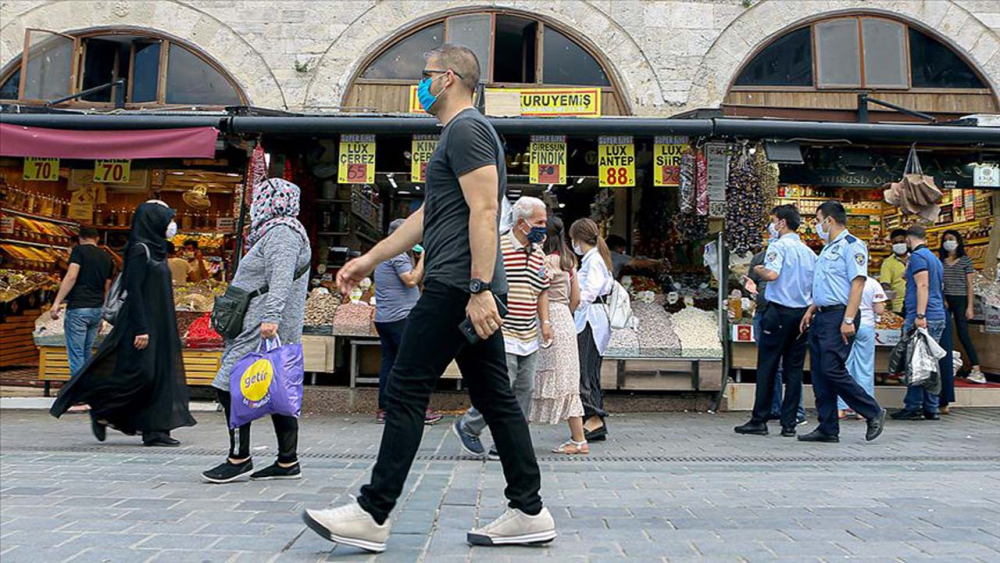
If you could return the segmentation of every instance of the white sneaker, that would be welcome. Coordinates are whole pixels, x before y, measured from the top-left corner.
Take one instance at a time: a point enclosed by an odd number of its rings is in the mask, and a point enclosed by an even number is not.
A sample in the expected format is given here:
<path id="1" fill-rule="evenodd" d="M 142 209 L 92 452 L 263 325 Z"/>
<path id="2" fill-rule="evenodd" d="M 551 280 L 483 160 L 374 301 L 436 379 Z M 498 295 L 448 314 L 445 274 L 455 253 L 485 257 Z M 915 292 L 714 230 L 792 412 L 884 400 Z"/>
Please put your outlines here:
<path id="1" fill-rule="evenodd" d="M 524 545 L 549 543 L 557 537 L 556 527 L 553 519 L 547 508 L 543 508 L 538 515 L 530 516 L 517 509 L 509 509 L 497 519 L 481 528 L 471 530 L 467 535 L 467 540 L 470 545 L 489 546 L 520 544 Z"/>
<path id="2" fill-rule="evenodd" d="M 320 510 L 306 509 L 302 515 L 303 520 L 308 527 L 326 539 L 338 543 L 355 547 L 372 552 L 379 553 L 385 551 L 391 524 L 389 518 L 381 525 L 377 524 L 373 517 L 355 502 L 335 508 Z"/>
<path id="3" fill-rule="evenodd" d="M 978 371 L 972 371 L 968 376 L 967 381 L 978 384 L 986 384 L 987 380 L 982 372 L 977 370 Z"/>

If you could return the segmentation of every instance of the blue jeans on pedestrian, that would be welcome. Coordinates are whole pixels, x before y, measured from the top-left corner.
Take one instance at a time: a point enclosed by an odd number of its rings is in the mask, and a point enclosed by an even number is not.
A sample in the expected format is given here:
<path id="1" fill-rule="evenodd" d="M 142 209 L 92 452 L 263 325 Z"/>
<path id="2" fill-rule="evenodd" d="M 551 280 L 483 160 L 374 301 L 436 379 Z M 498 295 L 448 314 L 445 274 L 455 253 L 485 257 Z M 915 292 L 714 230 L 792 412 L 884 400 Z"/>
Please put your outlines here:
<path id="1" fill-rule="evenodd" d="M 402 340 L 404 330 L 406 326 L 406 318 L 398 321 L 384 323 L 378 322 L 374 323 L 380 338 L 381 350 L 381 361 L 379 373 L 378 409 L 385 411 L 387 404 L 387 397 L 386 392 L 388 381 L 396 359 Z"/>
<path id="2" fill-rule="evenodd" d="M 781 364 L 779 362 L 779 367 L 774 380 L 774 396 L 771 409 L 771 417 L 775 419 L 780 418 L 781 407 L 783 399 L 783 381 Z M 760 324 L 762 315 L 757 311 L 753 318 L 753 330 L 755 338 L 759 338 L 760 332 Z M 798 408 L 797 415 L 798 419 L 805 419 L 806 415 L 804 404 L 804 393 L 803 398 Z"/>
<path id="3" fill-rule="evenodd" d="M 939 396 L 926 390 L 926 388 L 918 386 L 909 386 L 904 399 L 904 406 L 906 410 L 913 411 L 918 411 L 922 409 L 926 414 L 938 413 L 940 400 Z M 940 320 L 927 320 L 927 329 L 932 338 L 940 344 L 947 323 L 946 319 Z M 913 329 L 914 325 L 913 321 L 908 321 L 904 324 L 903 331 L 904 336 Z"/>
<path id="4" fill-rule="evenodd" d="M 66 310 L 64 318 L 64 330 L 66 338 L 69 366 L 71 375 L 75 375 L 89 360 L 92 355 L 94 343 L 99 330 L 102 318 L 102 308 L 78 308 Z"/>
<path id="5" fill-rule="evenodd" d="M 853 345 L 847 360 L 847 370 L 853 378 L 870 396 L 874 397 L 875 332 L 874 326 L 862 324 L 858 327 Z M 844 400 L 838 397 L 838 409 L 847 411 L 848 407 Z"/>

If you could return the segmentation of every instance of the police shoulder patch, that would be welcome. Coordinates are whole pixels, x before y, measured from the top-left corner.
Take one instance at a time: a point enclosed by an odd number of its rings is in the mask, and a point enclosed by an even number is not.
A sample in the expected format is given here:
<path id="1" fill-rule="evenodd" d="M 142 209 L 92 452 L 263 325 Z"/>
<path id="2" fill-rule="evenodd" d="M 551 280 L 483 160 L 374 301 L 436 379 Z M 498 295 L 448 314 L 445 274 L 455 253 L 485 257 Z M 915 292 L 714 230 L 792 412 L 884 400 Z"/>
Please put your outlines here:
<path id="1" fill-rule="evenodd" d="M 864 254 L 859 252 L 855 254 L 855 259 L 857 263 L 859 266 L 863 266 L 866 262 L 866 258 Z"/>
<path id="2" fill-rule="evenodd" d="M 777 256 L 777 252 L 771 252 L 767 254 L 766 259 L 769 263 L 775 260 Z"/>

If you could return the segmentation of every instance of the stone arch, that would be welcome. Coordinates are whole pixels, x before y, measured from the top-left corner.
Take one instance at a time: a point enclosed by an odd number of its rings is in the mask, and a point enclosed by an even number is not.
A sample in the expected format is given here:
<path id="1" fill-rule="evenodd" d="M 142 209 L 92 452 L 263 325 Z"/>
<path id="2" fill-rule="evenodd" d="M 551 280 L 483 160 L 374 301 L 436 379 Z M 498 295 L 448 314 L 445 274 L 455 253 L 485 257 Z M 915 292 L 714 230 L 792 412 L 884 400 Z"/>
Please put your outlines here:
<path id="1" fill-rule="evenodd" d="M 597 55 L 606 66 L 626 103 L 633 110 L 644 109 L 648 111 L 663 104 L 663 99 L 657 79 L 646 57 L 628 32 L 601 11 L 582 0 L 531 4 L 515 1 L 498 1 L 494 3 L 473 5 L 455 0 L 444 0 L 433 3 L 404 3 L 378 2 L 343 30 L 321 57 L 313 77 L 306 89 L 303 105 L 307 107 L 320 107 L 340 104 L 350 85 L 368 59 L 357 54 L 378 52 L 415 27 L 460 11 L 465 12 L 479 8 L 486 10 L 508 9 L 512 12 L 554 23 L 564 29 L 575 31 L 574 38 Z"/>
<path id="2" fill-rule="evenodd" d="M 892 11 L 875 9 L 865 0 L 829 0 L 798 3 L 799 9 L 791 10 L 772 0 L 762 0 L 733 21 L 723 30 L 703 59 L 688 97 L 687 108 L 719 107 L 740 69 L 760 48 L 790 29 L 822 17 L 850 14 L 871 14 L 888 16 L 914 25 L 927 31 L 960 54 L 984 76 L 996 97 L 1000 78 L 1000 37 L 971 13 L 951 0 L 915 3 L 905 2 L 894 3 Z"/>
<path id="3" fill-rule="evenodd" d="M 0 60 L 6 65 L 22 52 L 25 28 L 40 28 L 66 32 L 66 22 L 72 22 L 72 30 L 125 27 L 150 30 L 170 36 L 187 43 L 230 75 L 247 97 L 250 104 L 267 107 L 287 107 L 280 85 L 261 54 L 224 22 L 192 6 L 168 0 L 158 0 L 147 2 L 117 3 L 88 0 L 71 2 L 57 2 L 44 4 L 12 17 L 0 27 Z M 150 27 L 150 22 L 155 22 L 156 28 Z"/>

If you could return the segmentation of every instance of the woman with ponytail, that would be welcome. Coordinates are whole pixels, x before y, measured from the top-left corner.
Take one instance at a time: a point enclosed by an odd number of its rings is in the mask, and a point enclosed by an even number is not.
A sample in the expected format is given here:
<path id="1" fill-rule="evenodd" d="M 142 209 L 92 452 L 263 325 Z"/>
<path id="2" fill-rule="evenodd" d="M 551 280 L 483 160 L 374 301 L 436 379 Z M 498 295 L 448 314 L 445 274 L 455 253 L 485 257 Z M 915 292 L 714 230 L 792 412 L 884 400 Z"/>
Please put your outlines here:
<path id="1" fill-rule="evenodd" d="M 582 257 L 578 280 L 580 291 L 580 301 L 574 315 L 580 359 L 581 377 L 580 389 L 584 412 L 584 423 L 585 437 L 588 442 L 605 440 L 608 432 L 605 421 L 607 414 L 603 407 L 603 393 L 600 379 L 602 359 L 611 338 L 610 318 L 604 304 L 611 293 L 614 285 L 614 279 L 611 274 L 612 264 L 610 252 L 599 232 L 597 224 L 589 219 L 580 219 L 573 223 L 569 232 L 574 252 Z"/>

